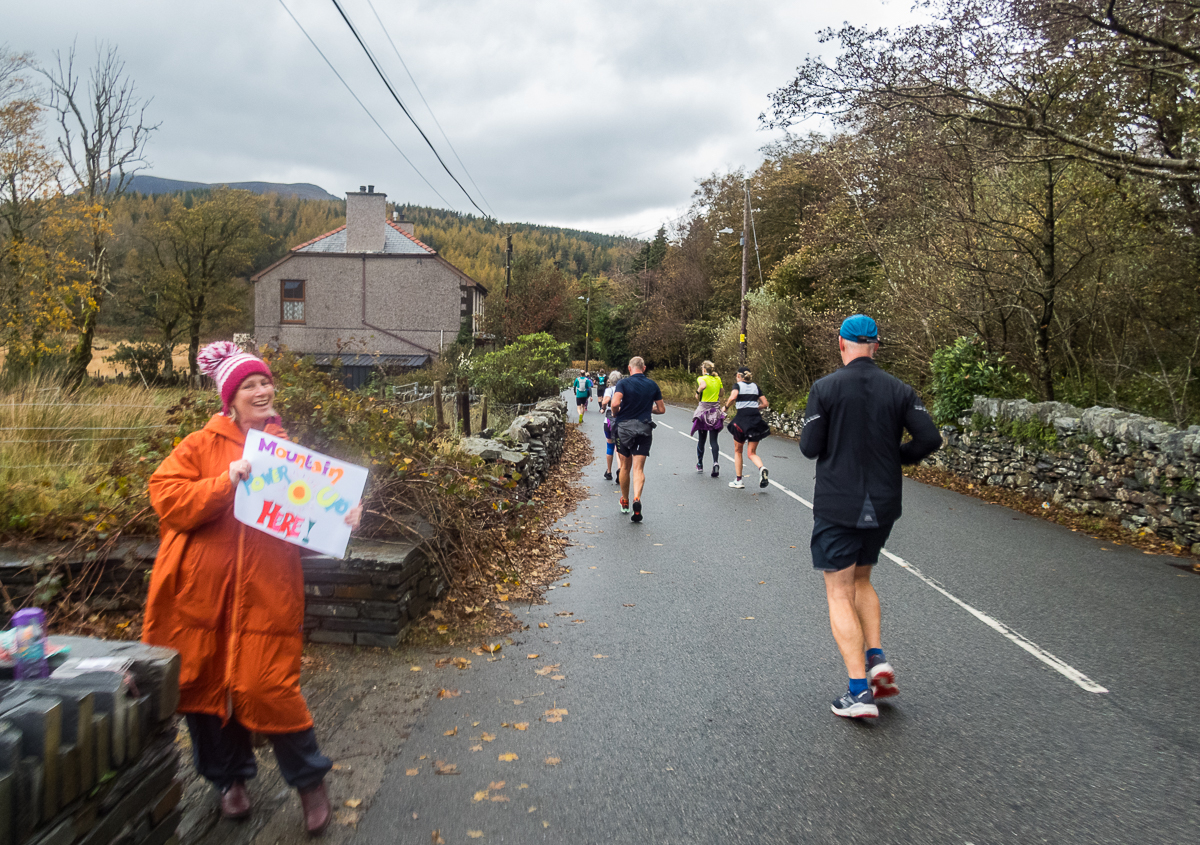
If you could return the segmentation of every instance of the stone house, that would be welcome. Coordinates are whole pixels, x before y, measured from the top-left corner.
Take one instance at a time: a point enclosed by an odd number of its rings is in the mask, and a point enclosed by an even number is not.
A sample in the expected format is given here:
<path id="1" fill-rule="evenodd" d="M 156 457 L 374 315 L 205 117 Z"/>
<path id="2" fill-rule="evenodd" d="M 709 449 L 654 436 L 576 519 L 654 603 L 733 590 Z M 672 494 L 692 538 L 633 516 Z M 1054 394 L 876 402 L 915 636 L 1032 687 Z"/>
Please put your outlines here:
<path id="1" fill-rule="evenodd" d="M 356 192 L 347 192 L 346 225 L 291 249 L 288 254 L 251 278 L 255 288 L 255 341 L 260 344 L 282 345 L 295 352 L 314 356 L 318 366 L 327 367 L 339 358 L 352 385 L 366 381 L 372 368 L 413 368 L 432 362 L 455 339 L 466 320 L 475 334 L 481 332 L 486 289 L 414 236 L 413 223 L 388 218 L 386 195 L 367 185 Z"/>

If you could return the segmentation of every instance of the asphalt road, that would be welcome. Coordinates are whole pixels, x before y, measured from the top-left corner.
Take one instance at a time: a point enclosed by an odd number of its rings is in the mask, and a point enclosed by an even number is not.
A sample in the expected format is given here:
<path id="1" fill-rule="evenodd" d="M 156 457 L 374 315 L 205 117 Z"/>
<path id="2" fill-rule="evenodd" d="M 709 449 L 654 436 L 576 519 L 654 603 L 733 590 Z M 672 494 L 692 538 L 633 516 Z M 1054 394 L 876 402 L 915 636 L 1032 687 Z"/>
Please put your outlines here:
<path id="1" fill-rule="evenodd" d="M 512 608 L 529 626 L 492 661 L 472 654 L 468 670 L 432 669 L 459 697 L 433 701 L 386 773 L 378 794 L 358 825 L 355 842 L 666 843 L 1193 843 L 1200 839 L 1200 746 L 1193 666 L 1200 656 L 1200 578 L 1171 566 L 1173 559 L 1143 554 L 937 488 L 906 482 L 904 511 L 874 576 L 884 607 L 884 645 L 902 691 L 873 723 L 838 719 L 828 708 L 846 681 L 829 629 L 823 587 L 807 553 L 814 468 L 791 440 L 773 436 L 760 445 L 774 482 L 766 489 L 731 490 L 732 459 L 723 459 L 721 479 L 696 474 L 689 411 L 669 407 L 655 434 L 640 526 L 619 513 L 617 487 L 605 481 L 601 421 L 594 405 L 583 426 L 596 445 L 597 460 L 584 473 L 593 496 L 562 521 L 574 541 L 566 562 L 573 569 L 540 606 Z M 455 765 L 455 774 L 435 775 L 435 761 Z"/>

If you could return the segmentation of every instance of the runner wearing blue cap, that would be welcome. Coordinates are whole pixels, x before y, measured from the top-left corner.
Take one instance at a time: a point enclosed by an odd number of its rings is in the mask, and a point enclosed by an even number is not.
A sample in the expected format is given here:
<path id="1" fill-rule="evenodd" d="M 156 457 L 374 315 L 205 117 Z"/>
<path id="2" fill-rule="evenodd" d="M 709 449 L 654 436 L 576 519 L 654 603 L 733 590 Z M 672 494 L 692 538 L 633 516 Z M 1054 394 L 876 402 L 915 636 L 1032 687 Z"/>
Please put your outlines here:
<path id="1" fill-rule="evenodd" d="M 856 313 L 841 324 L 838 343 L 844 367 L 814 383 L 809 394 L 800 443 L 804 456 L 817 459 L 813 533 L 810 546 L 814 568 L 824 573 L 832 631 L 850 676 L 848 691 L 833 702 L 832 711 L 839 716 L 858 718 L 879 716 L 875 700 L 897 694 L 895 672 L 881 648 L 881 603 L 869 578 L 895 521 L 901 516 L 902 464 L 916 464 L 941 446 L 941 436 L 914 389 L 881 370 L 873 360 L 879 345 L 878 327 L 871 317 Z M 912 435 L 910 442 L 901 442 L 904 429 Z"/>

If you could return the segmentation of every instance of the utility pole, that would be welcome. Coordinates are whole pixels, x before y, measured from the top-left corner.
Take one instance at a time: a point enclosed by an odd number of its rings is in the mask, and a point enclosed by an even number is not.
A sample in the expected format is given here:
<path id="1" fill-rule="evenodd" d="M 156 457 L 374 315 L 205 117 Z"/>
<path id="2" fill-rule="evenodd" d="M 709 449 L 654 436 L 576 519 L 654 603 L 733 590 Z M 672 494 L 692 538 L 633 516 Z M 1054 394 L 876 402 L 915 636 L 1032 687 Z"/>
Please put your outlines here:
<path id="1" fill-rule="evenodd" d="M 588 280 L 588 291 L 586 299 L 585 347 L 585 366 L 584 371 L 586 375 L 590 368 L 590 303 L 592 296 L 592 282 L 590 274 Z M 585 299 L 585 297 L 577 297 L 577 299 Z"/>
<path id="2" fill-rule="evenodd" d="M 512 245 L 512 236 L 510 231 L 507 235 L 507 240 L 505 264 L 505 301 L 507 302 L 509 294 L 509 290 L 511 281 L 511 268 L 513 248 Z"/>
<path id="3" fill-rule="evenodd" d="M 504 294 L 503 317 L 501 324 L 501 344 L 507 344 L 507 308 L 511 281 L 512 247 L 512 235 L 510 230 L 507 235 L 506 240 L 505 263 L 505 289 Z"/>
<path id="4" fill-rule="evenodd" d="M 742 238 L 741 312 L 740 333 L 740 366 L 747 366 L 748 280 L 748 254 L 750 235 L 750 198 L 747 180 L 744 184 L 744 222 Z"/>

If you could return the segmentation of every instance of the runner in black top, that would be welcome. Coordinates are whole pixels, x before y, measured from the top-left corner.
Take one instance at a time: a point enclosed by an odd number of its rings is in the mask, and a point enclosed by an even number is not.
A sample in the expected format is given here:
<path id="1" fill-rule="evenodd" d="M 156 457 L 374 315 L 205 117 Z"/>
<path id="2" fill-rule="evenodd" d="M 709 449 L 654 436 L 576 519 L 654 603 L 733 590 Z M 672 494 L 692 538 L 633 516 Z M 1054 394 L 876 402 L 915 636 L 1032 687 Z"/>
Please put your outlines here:
<path id="1" fill-rule="evenodd" d="M 650 451 L 653 426 L 651 414 L 665 414 L 665 406 L 659 385 L 644 375 L 645 363 L 641 357 L 634 357 L 628 362 L 629 376 L 621 379 L 615 387 L 611 405 L 614 415 L 613 428 L 616 434 L 616 449 L 620 460 L 619 481 L 621 488 L 621 513 L 629 512 L 630 503 L 629 498 L 632 484 L 632 522 L 642 522 L 642 508 L 641 497 L 645 481 L 644 466 Z"/>
<path id="2" fill-rule="evenodd" d="M 770 435 L 770 428 L 760 413 L 770 405 L 753 380 L 750 368 L 740 367 L 736 374 L 737 383 L 731 391 L 725 406 L 726 410 L 733 404 L 736 408 L 736 414 L 726 426 L 735 442 L 734 466 L 736 479 L 728 484 L 732 488 L 739 489 L 744 488 L 743 475 L 743 448 L 747 442 L 746 456 L 759 470 L 759 488 L 766 488 L 769 483 L 769 473 L 756 451 L 758 442 Z"/>
<path id="3" fill-rule="evenodd" d="M 877 717 L 875 699 L 896 695 L 895 674 L 881 648 L 881 605 L 869 577 L 895 520 L 901 516 L 902 464 L 917 463 L 941 446 L 941 436 L 914 389 L 879 369 L 872 359 L 878 347 L 878 330 L 873 318 L 856 314 L 843 322 L 838 335 L 843 368 L 817 381 L 810 390 L 800 444 L 804 456 L 817 459 L 813 533 L 810 547 L 814 568 L 824 572 L 832 631 L 850 676 L 849 692 L 833 702 L 833 713 L 849 717 Z M 911 442 L 901 442 L 905 429 L 913 436 Z"/>

